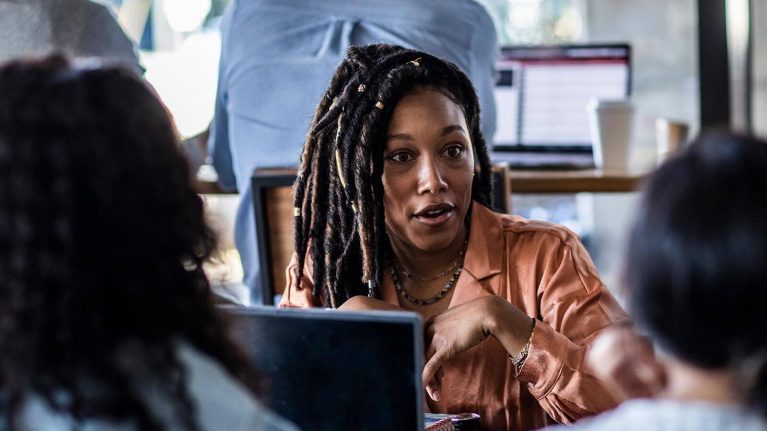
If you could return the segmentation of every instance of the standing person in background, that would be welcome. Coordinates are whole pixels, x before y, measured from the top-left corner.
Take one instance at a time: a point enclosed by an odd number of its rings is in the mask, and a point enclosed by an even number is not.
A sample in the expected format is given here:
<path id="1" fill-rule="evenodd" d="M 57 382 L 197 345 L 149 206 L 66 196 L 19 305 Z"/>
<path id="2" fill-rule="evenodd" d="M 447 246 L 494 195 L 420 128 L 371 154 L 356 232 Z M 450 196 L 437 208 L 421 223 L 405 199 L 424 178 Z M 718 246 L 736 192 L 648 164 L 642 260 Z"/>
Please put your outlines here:
<path id="1" fill-rule="evenodd" d="M 58 52 L 73 58 L 84 57 L 95 57 L 127 67 L 139 74 L 143 73 L 134 46 L 122 30 L 109 9 L 105 5 L 88 0 L 0 0 L 0 63 L 16 57 L 37 56 Z"/>
<path id="2" fill-rule="evenodd" d="M 221 25 L 222 45 L 216 106 L 209 144 L 209 153 L 223 189 L 240 191 L 240 201 L 235 228 L 235 240 L 244 268 L 244 282 L 250 288 L 253 301 L 260 301 L 259 267 L 250 182 L 251 173 L 255 168 L 296 166 L 312 114 L 336 66 L 343 58 L 349 46 L 380 42 L 393 43 L 425 51 L 454 62 L 471 78 L 479 94 L 484 136 L 492 138 L 495 128 L 495 109 L 493 95 L 496 36 L 492 21 L 483 7 L 471 0 L 391 0 L 383 2 L 375 0 L 231 0 Z"/>
<path id="3" fill-rule="evenodd" d="M 259 383 L 245 356 L 231 341 L 213 304 L 209 284 L 202 267 L 216 247 L 212 230 L 205 224 L 203 203 L 192 187 L 190 173 L 167 112 L 146 85 L 126 69 L 71 65 L 56 55 L 39 61 L 15 61 L 0 68 L 0 315 L 0 429 L 64 431 L 75 429 L 111 431 L 156 430 L 240 430 L 285 431 L 295 429 L 264 409 L 252 395 Z"/>
<path id="4" fill-rule="evenodd" d="M 479 412 L 483 430 L 533 430 L 554 421 L 568 423 L 615 406 L 615 400 L 583 364 L 592 339 L 604 329 L 627 319 L 623 311 L 603 285 L 586 250 L 574 234 L 562 226 L 496 213 L 489 209 L 492 170 L 479 121 L 477 97 L 468 78 L 456 66 L 424 52 L 383 44 L 350 48 L 315 112 L 295 185 L 294 224 L 295 254 L 286 271 L 288 280 L 281 306 L 418 311 L 425 323 L 426 361 L 422 378 L 428 393 L 428 409 L 435 413 Z"/>
<path id="5" fill-rule="evenodd" d="M 767 142 L 728 134 L 708 134 L 694 141 L 686 151 L 662 165 L 647 183 L 629 239 L 625 275 L 629 309 L 638 326 L 647 332 L 659 351 L 658 359 L 629 331 L 609 331 L 597 340 L 589 359 L 593 369 L 623 395 L 643 397 L 624 402 L 616 410 L 583 422 L 567 430 L 633 430 L 767 431 L 767 290 L 764 286 L 767 273 Z"/>

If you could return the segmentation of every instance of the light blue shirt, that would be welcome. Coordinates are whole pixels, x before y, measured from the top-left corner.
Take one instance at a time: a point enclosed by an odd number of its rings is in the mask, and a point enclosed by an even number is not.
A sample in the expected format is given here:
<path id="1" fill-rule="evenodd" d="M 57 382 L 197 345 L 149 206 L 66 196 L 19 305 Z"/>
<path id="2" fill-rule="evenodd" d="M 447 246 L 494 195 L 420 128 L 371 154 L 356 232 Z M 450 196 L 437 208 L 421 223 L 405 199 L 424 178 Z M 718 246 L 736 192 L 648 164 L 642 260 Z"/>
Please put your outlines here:
<path id="1" fill-rule="evenodd" d="M 241 197 L 235 228 L 235 242 L 243 262 L 245 282 L 252 290 L 251 298 L 260 298 L 255 230 L 250 183 L 251 174 L 254 168 L 296 166 L 313 113 L 336 68 L 349 46 L 383 42 L 419 49 L 451 61 L 460 67 L 472 80 L 480 100 L 482 129 L 486 137 L 492 137 L 495 129 L 495 110 L 493 92 L 496 39 L 492 20 L 482 6 L 472 0 L 231 0 L 221 23 L 222 45 L 216 106 L 209 147 L 212 162 L 219 175 L 219 184 L 226 190 L 239 190 Z"/>

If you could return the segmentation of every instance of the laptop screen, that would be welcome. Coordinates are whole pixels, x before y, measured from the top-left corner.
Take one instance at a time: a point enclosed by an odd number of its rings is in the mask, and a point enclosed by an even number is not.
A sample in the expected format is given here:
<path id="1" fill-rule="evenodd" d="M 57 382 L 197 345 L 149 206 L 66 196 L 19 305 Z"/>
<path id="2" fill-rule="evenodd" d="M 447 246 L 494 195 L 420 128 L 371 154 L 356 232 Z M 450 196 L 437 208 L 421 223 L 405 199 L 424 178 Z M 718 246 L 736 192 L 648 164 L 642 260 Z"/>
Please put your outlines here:
<path id="1" fill-rule="evenodd" d="M 423 430 L 423 389 L 421 381 L 421 369 L 423 361 L 423 336 L 419 315 L 407 312 L 344 312 L 333 310 L 282 309 L 273 307 L 223 308 L 233 318 L 235 338 L 242 343 L 256 368 L 268 380 L 265 404 L 303 429 L 323 431 L 380 429 Z"/>
<path id="2" fill-rule="evenodd" d="M 591 98 L 620 99 L 629 96 L 631 85 L 631 69 L 630 48 L 627 44 L 503 47 L 496 65 L 498 76 L 495 91 L 497 118 L 497 129 L 494 138 L 494 151 L 556 151 L 591 152 L 591 143 L 586 106 Z"/>

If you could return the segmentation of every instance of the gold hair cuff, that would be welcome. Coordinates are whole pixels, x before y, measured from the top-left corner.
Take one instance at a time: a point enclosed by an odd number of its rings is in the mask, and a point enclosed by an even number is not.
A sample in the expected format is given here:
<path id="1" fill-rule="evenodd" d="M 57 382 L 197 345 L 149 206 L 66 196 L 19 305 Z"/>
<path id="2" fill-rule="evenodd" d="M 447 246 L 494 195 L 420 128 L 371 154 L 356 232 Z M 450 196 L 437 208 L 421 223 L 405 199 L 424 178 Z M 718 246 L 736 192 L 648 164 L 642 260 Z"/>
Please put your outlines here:
<path id="1" fill-rule="evenodd" d="M 300 217 L 301 215 L 301 208 L 297 207 L 294 207 L 293 211 L 294 217 Z"/>
<path id="2" fill-rule="evenodd" d="M 360 84 L 358 87 L 357 91 L 361 93 L 365 92 L 366 89 L 366 85 L 364 84 Z"/>
<path id="3" fill-rule="evenodd" d="M 378 101 L 375 105 L 376 108 L 380 110 L 382 110 L 384 108 L 384 104 L 380 101 Z"/>
<path id="4" fill-rule="evenodd" d="M 337 172 L 340 181 L 343 188 L 346 189 L 346 182 L 342 171 L 342 167 L 340 149 L 337 147 L 335 151 L 335 157 Z"/>
<path id="5" fill-rule="evenodd" d="M 408 62 L 416 66 L 420 66 L 420 61 L 423 59 L 420 57 L 417 58 Z"/>

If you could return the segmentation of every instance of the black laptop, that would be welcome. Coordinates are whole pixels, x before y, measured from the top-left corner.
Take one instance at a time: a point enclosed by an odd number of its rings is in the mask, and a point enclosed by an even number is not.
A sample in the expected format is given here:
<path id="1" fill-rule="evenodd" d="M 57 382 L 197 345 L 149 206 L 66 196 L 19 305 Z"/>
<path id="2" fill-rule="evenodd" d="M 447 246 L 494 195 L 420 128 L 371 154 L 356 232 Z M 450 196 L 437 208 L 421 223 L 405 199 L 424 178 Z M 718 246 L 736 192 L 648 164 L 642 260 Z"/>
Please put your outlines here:
<path id="1" fill-rule="evenodd" d="M 623 99 L 629 96 L 631 89 L 631 50 L 628 44 L 585 44 L 581 45 L 535 46 L 511 46 L 502 48 L 497 63 L 497 80 L 494 92 L 496 104 L 497 126 L 491 158 L 494 162 L 507 162 L 512 168 L 541 169 L 553 169 L 594 168 L 592 146 L 586 107 L 590 99 Z"/>
<path id="2" fill-rule="evenodd" d="M 272 307 L 224 308 L 234 321 L 235 336 L 244 345 L 254 364 L 267 380 L 268 392 L 265 401 L 270 408 L 305 430 L 329 431 L 346 430 L 422 430 L 424 425 L 423 389 L 421 381 L 423 358 L 423 336 L 420 316 L 409 312 L 345 312 L 334 310 L 283 309 Z"/>

